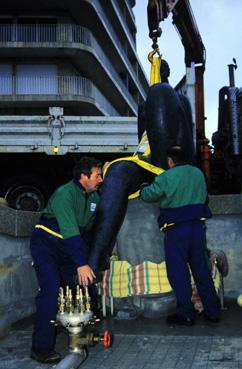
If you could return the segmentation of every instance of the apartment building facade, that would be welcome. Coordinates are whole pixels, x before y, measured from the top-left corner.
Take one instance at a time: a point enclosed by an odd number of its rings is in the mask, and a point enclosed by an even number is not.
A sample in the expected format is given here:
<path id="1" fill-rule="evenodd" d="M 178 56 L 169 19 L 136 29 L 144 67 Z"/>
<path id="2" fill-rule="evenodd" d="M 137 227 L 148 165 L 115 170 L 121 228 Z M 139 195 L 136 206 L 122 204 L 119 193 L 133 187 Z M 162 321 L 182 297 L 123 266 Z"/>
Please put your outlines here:
<path id="1" fill-rule="evenodd" d="M 1 5 L 0 30 L 0 163 L 4 177 L 1 193 L 15 208 L 40 209 L 44 202 L 42 198 L 39 205 L 40 185 L 35 192 L 29 189 L 36 188 L 36 184 L 45 173 L 47 168 L 55 176 L 60 175 L 60 169 L 65 167 L 65 162 L 69 163 L 69 155 L 72 162 L 83 153 L 94 153 L 106 159 L 112 154 L 118 155 L 131 153 L 137 140 L 136 120 L 139 102 L 144 101 L 148 87 L 148 82 L 137 56 L 135 39 L 136 29 L 133 10 L 135 0 L 19 0 L 17 6 L 15 0 L 9 0 Z M 20 168 L 15 180 L 11 180 L 11 166 Z M 19 185 L 26 188 L 24 195 Z M 10 196 L 13 187 L 15 196 Z M 49 188 L 57 186 L 48 184 Z"/>

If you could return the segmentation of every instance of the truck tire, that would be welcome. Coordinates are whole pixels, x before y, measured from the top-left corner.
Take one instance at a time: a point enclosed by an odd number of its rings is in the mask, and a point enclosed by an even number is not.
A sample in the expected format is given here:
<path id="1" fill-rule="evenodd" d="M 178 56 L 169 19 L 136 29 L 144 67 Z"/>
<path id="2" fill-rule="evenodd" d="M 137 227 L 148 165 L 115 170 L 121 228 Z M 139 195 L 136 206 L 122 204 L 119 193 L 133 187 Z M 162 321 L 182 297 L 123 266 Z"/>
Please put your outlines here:
<path id="1" fill-rule="evenodd" d="M 37 212 L 41 211 L 44 207 L 48 198 L 48 191 L 45 185 L 36 177 L 28 175 L 18 175 L 11 178 L 4 183 L 3 183 L 1 192 L 7 201 L 9 206 L 17 210 L 21 210 Z"/>

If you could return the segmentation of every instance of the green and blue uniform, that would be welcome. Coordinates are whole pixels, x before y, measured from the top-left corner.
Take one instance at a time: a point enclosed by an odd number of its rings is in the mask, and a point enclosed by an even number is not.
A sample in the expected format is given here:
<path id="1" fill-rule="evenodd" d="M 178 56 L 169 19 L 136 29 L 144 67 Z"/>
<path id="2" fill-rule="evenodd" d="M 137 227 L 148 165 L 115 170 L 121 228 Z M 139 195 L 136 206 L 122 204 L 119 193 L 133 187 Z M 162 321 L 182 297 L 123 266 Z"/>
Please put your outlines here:
<path id="1" fill-rule="evenodd" d="M 58 188 L 50 198 L 46 207 L 43 211 L 39 222 L 36 226 L 32 234 L 30 245 L 31 252 L 39 284 L 40 289 L 36 299 L 36 312 L 32 342 L 33 348 L 53 349 L 55 342 L 55 330 L 54 325 L 49 322 L 55 320 L 57 309 L 57 299 L 60 285 L 73 287 L 75 286 L 76 268 L 87 264 L 88 253 L 88 244 L 90 241 L 91 228 L 99 201 L 99 196 L 97 192 L 87 193 L 78 181 L 73 180 Z"/>
<path id="2" fill-rule="evenodd" d="M 205 314 L 212 318 L 219 318 L 219 308 L 218 301 L 211 274 L 208 267 L 205 255 L 206 247 L 206 238 L 204 220 L 211 217 L 211 212 L 206 204 L 207 196 L 206 182 L 203 173 L 196 167 L 186 164 L 177 164 L 176 166 L 157 176 L 152 184 L 143 188 L 141 192 L 141 199 L 148 202 L 158 202 L 160 205 L 160 214 L 158 220 L 159 228 L 165 231 L 165 237 L 164 242 L 167 272 L 168 278 L 177 298 L 177 314 L 187 318 L 192 319 L 195 313 L 193 305 L 191 301 L 192 293 L 190 277 L 189 265 L 193 275 L 198 291 L 203 303 Z"/>
<path id="3" fill-rule="evenodd" d="M 158 219 L 159 227 L 163 229 L 171 225 L 190 220 L 212 217 L 209 209 L 205 204 L 207 197 L 207 192 L 205 179 L 202 172 L 197 167 L 185 164 L 183 165 L 178 165 L 157 176 L 151 185 L 144 187 L 141 193 L 141 198 L 147 202 L 158 202 L 160 206 L 160 215 Z"/>
<path id="4" fill-rule="evenodd" d="M 49 230 L 51 230 L 62 236 L 66 249 L 76 266 L 77 267 L 87 264 L 87 250 L 81 238 L 83 231 L 87 231 L 91 228 L 94 218 L 97 206 L 99 202 L 99 196 L 97 192 L 86 193 L 83 187 L 78 182 L 73 180 L 58 188 L 51 197 L 41 216 L 40 223 Z"/>

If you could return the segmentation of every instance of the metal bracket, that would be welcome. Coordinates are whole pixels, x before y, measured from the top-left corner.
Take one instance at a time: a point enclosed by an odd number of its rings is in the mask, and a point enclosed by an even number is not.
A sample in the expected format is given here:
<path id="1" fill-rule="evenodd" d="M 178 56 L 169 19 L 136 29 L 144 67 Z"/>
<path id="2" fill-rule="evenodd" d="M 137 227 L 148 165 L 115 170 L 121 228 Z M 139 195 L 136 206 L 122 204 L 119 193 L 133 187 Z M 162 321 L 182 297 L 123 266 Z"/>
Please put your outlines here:
<path id="1" fill-rule="evenodd" d="M 64 135 L 65 131 L 65 125 L 63 113 L 63 108 L 59 107 L 50 107 L 49 109 L 49 113 L 50 115 L 48 119 L 48 129 L 49 137 L 50 135 L 52 141 L 60 140 Z"/>

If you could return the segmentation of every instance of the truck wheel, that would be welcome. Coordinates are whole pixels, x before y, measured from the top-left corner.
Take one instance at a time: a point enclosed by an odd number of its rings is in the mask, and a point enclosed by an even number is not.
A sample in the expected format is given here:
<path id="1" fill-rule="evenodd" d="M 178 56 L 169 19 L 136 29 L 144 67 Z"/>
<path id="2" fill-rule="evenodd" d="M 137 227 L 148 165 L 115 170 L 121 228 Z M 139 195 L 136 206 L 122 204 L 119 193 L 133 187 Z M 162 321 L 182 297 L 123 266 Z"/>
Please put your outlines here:
<path id="1" fill-rule="evenodd" d="M 39 212 L 44 208 L 46 201 L 48 197 L 48 192 L 46 188 L 36 180 L 28 176 L 24 177 L 16 177 L 11 179 L 4 184 L 3 187 L 4 196 L 7 201 L 9 206 L 15 209 L 20 210 Z"/>

